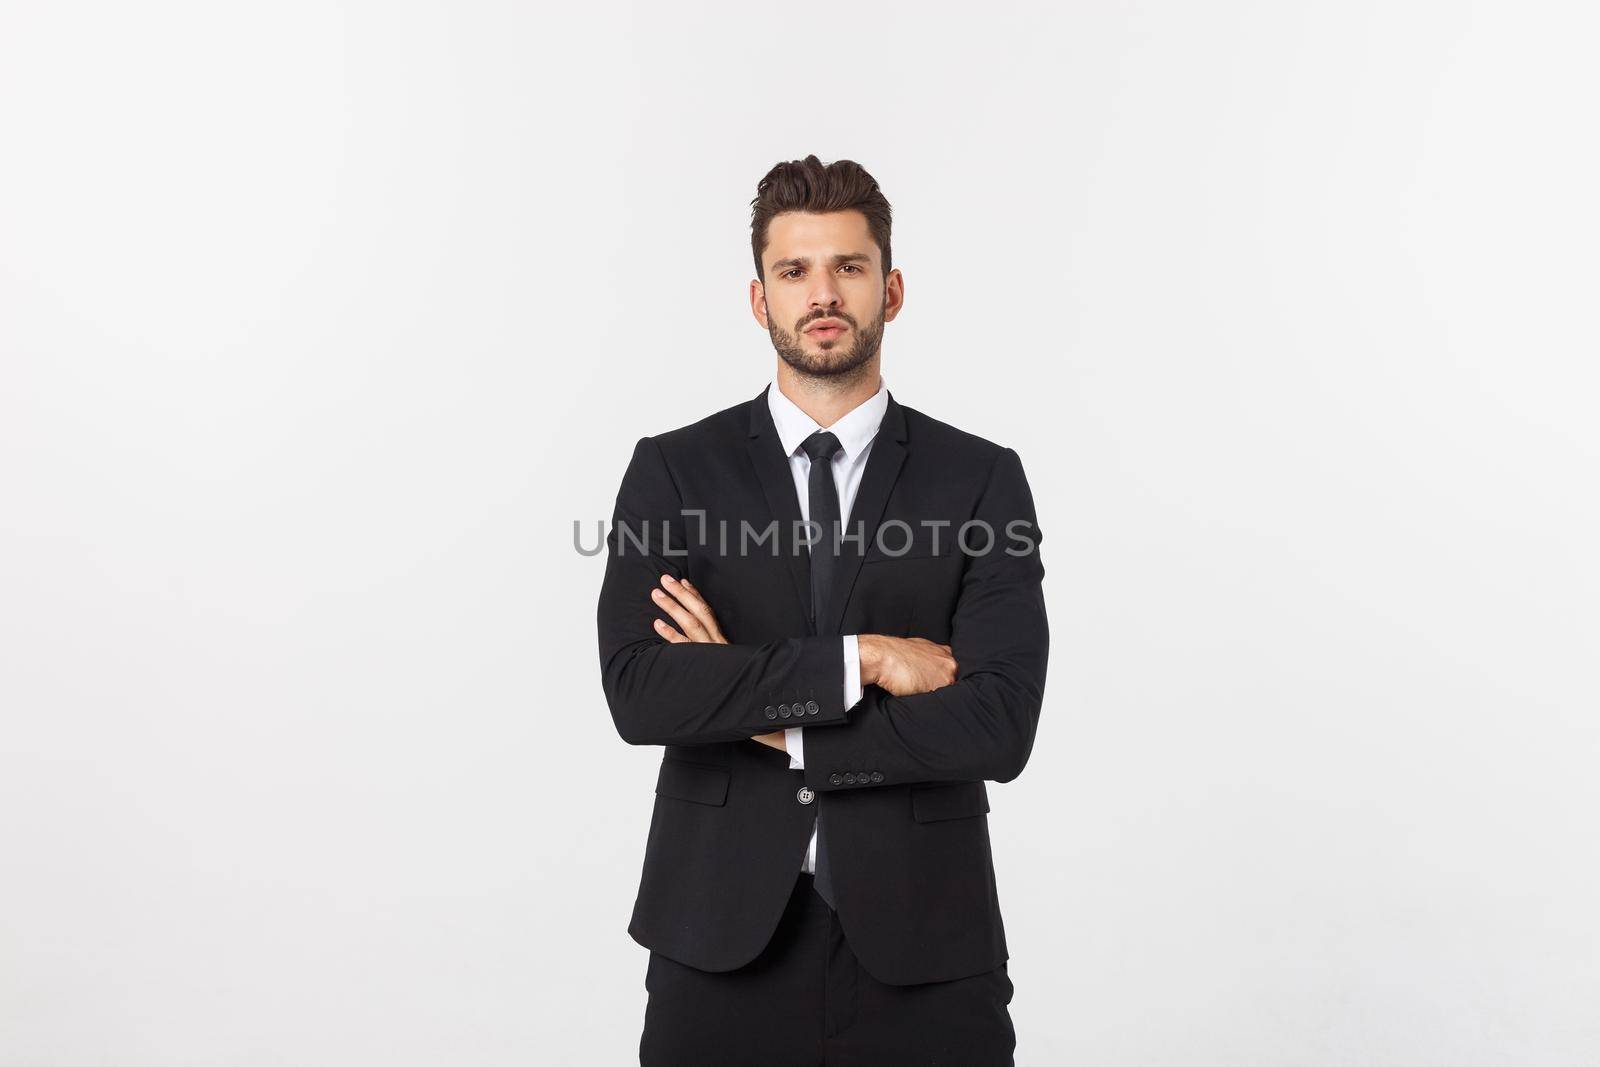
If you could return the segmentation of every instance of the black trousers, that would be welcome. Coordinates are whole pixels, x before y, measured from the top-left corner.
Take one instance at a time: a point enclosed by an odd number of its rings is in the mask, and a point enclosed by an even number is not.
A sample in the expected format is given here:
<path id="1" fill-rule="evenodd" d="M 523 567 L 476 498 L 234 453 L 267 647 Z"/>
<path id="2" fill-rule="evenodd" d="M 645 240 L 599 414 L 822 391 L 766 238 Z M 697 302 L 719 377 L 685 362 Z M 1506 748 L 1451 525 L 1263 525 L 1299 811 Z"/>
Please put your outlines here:
<path id="1" fill-rule="evenodd" d="M 1008 1008 L 1014 990 L 1005 965 L 983 974 L 949 981 L 900 986 L 881 984 L 860 966 L 845 940 L 836 914 L 814 889 L 814 876 L 799 871 L 797 882 L 772 941 L 753 962 L 731 972 L 705 972 L 651 952 L 645 979 L 648 1000 L 640 1046 L 640 1064 L 647 1067 L 1012 1067 L 1015 1035 Z"/>

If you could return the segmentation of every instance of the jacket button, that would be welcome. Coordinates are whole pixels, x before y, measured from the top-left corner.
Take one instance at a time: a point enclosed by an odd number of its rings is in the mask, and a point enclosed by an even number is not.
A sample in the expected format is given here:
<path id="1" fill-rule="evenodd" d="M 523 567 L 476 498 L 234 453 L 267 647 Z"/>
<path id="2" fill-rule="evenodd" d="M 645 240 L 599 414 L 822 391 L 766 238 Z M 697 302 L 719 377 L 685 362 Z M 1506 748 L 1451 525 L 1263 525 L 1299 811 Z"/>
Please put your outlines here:
<path id="1" fill-rule="evenodd" d="M 801 787 L 796 794 L 797 800 L 803 805 L 808 805 L 813 802 L 815 795 L 814 791 L 807 787 Z"/>
<path id="2" fill-rule="evenodd" d="M 769 705 L 765 707 L 764 712 L 765 717 L 770 720 L 778 718 L 778 713 L 775 707 Z"/>
<path id="3" fill-rule="evenodd" d="M 791 709 L 789 704 L 783 704 L 778 706 L 778 713 L 780 718 L 787 719 L 791 717 Z"/>
<path id="4" fill-rule="evenodd" d="M 819 714 L 820 708 L 818 704 L 815 700 L 808 700 L 805 704 L 805 710 L 807 714 L 814 715 Z"/>
<path id="5" fill-rule="evenodd" d="M 856 775 L 852 772 L 846 772 L 843 777 L 845 784 L 855 784 L 857 780 Z"/>
<path id="6" fill-rule="evenodd" d="M 884 775 L 878 771 L 872 771 L 870 777 L 871 783 L 881 783 L 884 779 Z"/>
<path id="7" fill-rule="evenodd" d="M 839 785 L 843 783 L 843 776 L 837 772 L 829 775 L 830 784 Z"/>

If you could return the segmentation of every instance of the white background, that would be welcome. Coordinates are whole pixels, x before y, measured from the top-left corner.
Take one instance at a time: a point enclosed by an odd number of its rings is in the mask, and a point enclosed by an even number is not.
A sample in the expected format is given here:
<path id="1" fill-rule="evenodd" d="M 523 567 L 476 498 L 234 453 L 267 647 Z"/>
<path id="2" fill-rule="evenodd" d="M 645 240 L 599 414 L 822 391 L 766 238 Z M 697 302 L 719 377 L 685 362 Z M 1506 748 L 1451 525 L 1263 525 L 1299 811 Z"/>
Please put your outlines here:
<path id="1" fill-rule="evenodd" d="M 771 164 L 812 153 L 864 163 L 892 200 L 908 305 L 884 337 L 884 377 L 901 402 L 1018 449 L 1039 503 L 1053 644 L 1045 711 L 1028 771 L 990 794 L 997 869 L 1012 953 L 1019 1066 L 1586 1065 L 1600 1062 L 1598 503 L 1596 20 L 1575 3 L 1230 2 L 1066 6 L 354 4 L 5 4 L 0 44 L 0 1063 L 34 1065 L 624 1064 L 636 1056 L 646 953 L 627 936 L 659 753 L 617 739 L 600 691 L 593 613 L 604 560 L 573 551 L 573 522 L 607 519 L 632 443 L 758 394 L 775 357 L 747 309 L 749 200 Z"/>

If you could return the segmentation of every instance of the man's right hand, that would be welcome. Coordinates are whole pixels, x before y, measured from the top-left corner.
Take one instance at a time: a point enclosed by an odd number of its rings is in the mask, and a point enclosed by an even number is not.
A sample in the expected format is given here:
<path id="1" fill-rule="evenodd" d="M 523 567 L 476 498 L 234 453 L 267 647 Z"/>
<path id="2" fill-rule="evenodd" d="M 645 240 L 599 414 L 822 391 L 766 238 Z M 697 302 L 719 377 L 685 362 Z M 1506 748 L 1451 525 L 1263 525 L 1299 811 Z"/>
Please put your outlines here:
<path id="1" fill-rule="evenodd" d="M 857 638 L 862 684 L 874 684 L 896 696 L 908 696 L 931 691 L 955 683 L 958 666 L 950 647 L 921 638 L 906 638 L 865 634 Z"/>

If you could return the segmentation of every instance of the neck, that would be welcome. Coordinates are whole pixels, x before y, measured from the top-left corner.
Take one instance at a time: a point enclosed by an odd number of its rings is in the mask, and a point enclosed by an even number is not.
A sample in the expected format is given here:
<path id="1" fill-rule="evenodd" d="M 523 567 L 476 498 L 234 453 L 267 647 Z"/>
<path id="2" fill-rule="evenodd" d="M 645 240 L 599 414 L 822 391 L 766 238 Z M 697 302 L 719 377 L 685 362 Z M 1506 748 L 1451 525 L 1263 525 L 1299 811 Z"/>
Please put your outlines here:
<path id="1" fill-rule="evenodd" d="M 815 376 L 802 374 L 780 358 L 777 365 L 776 381 L 780 392 L 822 427 L 828 427 L 873 396 L 881 385 L 878 357 L 874 357 L 855 371 L 841 376 Z"/>

